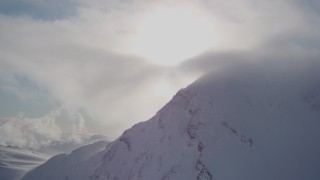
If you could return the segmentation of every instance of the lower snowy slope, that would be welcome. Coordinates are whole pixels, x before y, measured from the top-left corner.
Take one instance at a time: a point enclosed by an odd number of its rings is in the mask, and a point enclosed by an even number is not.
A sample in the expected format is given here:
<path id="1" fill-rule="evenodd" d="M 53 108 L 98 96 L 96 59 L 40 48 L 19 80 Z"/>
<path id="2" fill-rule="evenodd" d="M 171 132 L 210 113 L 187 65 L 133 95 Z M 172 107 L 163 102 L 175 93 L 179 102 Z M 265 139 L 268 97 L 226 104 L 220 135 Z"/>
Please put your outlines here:
<path id="1" fill-rule="evenodd" d="M 291 68 L 269 67 L 241 67 L 213 73 L 198 80 L 188 87 L 178 92 L 169 103 L 162 108 L 154 117 L 147 121 L 137 124 L 123 133 L 119 138 L 105 147 L 88 146 L 84 149 L 80 148 L 67 156 L 63 155 L 55 156 L 44 164 L 26 174 L 23 180 L 65 180 L 100 180 L 104 179 L 131 180 L 206 180 L 271 180 L 299 180 L 303 179 L 314 180 L 320 179 L 320 143 L 319 139 L 320 135 L 320 69 L 318 65 L 296 65 L 294 69 L 292 64 Z M 85 151 L 88 147 L 95 150 Z"/>
<path id="2" fill-rule="evenodd" d="M 0 145 L 0 180 L 11 180 L 20 179 L 24 174 L 48 160 L 52 156 L 63 153 L 69 153 L 73 150 L 85 145 L 87 145 L 99 141 L 106 140 L 107 138 L 103 136 L 99 135 L 95 135 L 91 137 L 82 137 L 78 142 L 74 141 L 70 141 L 62 139 L 59 141 L 51 141 L 51 143 L 46 146 L 44 146 L 32 149 L 30 147 L 6 146 Z M 63 136 L 66 138 L 69 136 Z"/>
<path id="3" fill-rule="evenodd" d="M 29 150 L 24 149 L 15 147 L 11 147 L 3 146 L 0 145 L 0 179 L 3 180 L 11 180 L 20 179 L 25 173 L 34 168 L 40 164 L 45 162 L 49 157 L 45 155 L 29 151 Z"/>

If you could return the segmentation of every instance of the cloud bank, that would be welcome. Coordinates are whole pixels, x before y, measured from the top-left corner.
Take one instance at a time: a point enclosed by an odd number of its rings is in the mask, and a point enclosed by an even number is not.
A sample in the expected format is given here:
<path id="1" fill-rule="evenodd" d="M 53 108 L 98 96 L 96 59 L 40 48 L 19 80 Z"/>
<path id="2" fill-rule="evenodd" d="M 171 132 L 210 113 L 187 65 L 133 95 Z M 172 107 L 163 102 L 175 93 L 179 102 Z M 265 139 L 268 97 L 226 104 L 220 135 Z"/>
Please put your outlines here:
<path id="1" fill-rule="evenodd" d="M 277 1 L 253 1 L 249 0 L 229 1 L 224 0 L 191 2 L 187 1 L 165 1 L 157 2 L 145 0 L 129 1 L 107 1 L 95 0 L 90 2 L 81 0 L 58 1 L 54 3 L 46 0 L 26 0 L 21 2 L 15 1 L 4 1 L 0 3 L 10 8 L 6 11 L 0 8 L 0 77 L 1 81 L 0 88 L 15 92 L 21 99 L 30 97 L 30 91 L 17 91 L 26 85 L 17 80 L 17 77 L 24 77 L 34 84 L 34 89 L 43 88 L 46 95 L 56 101 L 51 108 L 62 106 L 72 114 L 81 112 L 85 121 L 85 125 L 89 130 L 107 135 L 111 137 L 116 137 L 125 129 L 138 122 L 149 118 L 172 97 L 175 92 L 190 83 L 200 75 L 213 70 L 222 70 L 226 67 L 246 63 L 255 63 L 263 61 L 282 61 L 286 65 L 290 66 L 287 60 L 319 59 L 319 11 L 320 4 L 316 1 L 285 0 Z M 152 64 L 148 59 L 143 59 L 130 53 L 129 49 L 132 38 L 136 33 L 137 25 L 145 13 L 157 7 L 190 5 L 201 10 L 210 20 L 214 27 L 215 46 L 206 52 L 188 60 L 176 67 L 163 67 Z M 42 113 L 42 117 L 38 114 L 37 118 L 24 117 L 18 121 L 24 122 L 17 126 L 16 120 L 12 120 L 4 129 L 21 129 L 17 133 L 31 138 L 17 144 L 29 146 L 27 142 L 39 141 L 41 145 L 47 143 L 47 139 L 56 139 L 62 137 L 52 120 L 42 120 L 53 118 Z M 35 130 L 31 131 L 33 121 L 56 131 L 56 133 Z M 51 11 L 44 11 L 47 7 L 53 7 Z M 22 131 L 21 127 L 27 127 L 27 132 Z M 18 113 L 26 114 L 21 108 Z M 69 120 L 65 120 L 68 125 L 73 123 Z M 54 13 L 58 10 L 62 12 L 58 15 Z M 4 100 L 0 102 L 4 104 L 10 100 Z M 36 93 L 31 96 L 38 96 L 42 93 Z M 1 137 L 1 141 L 8 143 L 5 139 Z M 45 139 L 36 139 L 41 135 Z M 11 3 L 19 3 L 19 7 Z M 8 83 L 9 78 L 14 79 Z M 20 82 L 15 84 L 10 82 Z M 35 131 L 36 135 L 31 134 Z"/>
<path id="2" fill-rule="evenodd" d="M 13 117 L 5 121 L 0 127 L 0 133 L 1 137 L 0 141 L 0 145 L 7 146 L 12 146 L 21 147 L 34 150 L 38 150 L 42 148 L 50 146 L 52 143 L 52 141 L 67 142 L 81 142 L 81 135 L 86 132 L 86 128 L 84 126 L 84 121 L 81 116 L 75 115 L 71 116 L 67 114 L 62 110 L 58 110 L 50 113 L 43 117 L 39 118 L 30 118 L 22 116 Z M 66 119 L 65 116 L 70 116 L 69 119 L 72 123 L 67 126 L 63 126 L 64 122 L 61 122 L 62 118 Z M 68 136 L 64 135 L 67 133 L 69 134 Z"/>
<path id="3" fill-rule="evenodd" d="M 56 125 L 54 117 L 57 115 L 54 113 L 45 117 L 37 119 L 32 119 L 24 117 L 18 117 L 10 119 L 9 121 L 0 126 L 0 133 L 1 135 L 0 144 L 6 146 L 13 146 L 24 147 L 30 149 L 38 149 L 42 146 L 48 146 L 52 140 L 57 140 L 61 139 L 62 132 L 60 128 Z"/>
<path id="4" fill-rule="evenodd" d="M 3 146 L 16 147 L 30 150 L 50 156 L 63 153 L 69 153 L 79 147 L 99 141 L 110 141 L 107 137 L 99 135 L 88 134 L 88 131 L 85 125 L 85 121 L 83 115 L 79 114 L 70 114 L 66 109 L 60 108 L 60 109 L 53 111 L 46 115 L 39 118 L 30 118 L 22 115 L 14 117 L 0 119 L 0 145 Z"/>

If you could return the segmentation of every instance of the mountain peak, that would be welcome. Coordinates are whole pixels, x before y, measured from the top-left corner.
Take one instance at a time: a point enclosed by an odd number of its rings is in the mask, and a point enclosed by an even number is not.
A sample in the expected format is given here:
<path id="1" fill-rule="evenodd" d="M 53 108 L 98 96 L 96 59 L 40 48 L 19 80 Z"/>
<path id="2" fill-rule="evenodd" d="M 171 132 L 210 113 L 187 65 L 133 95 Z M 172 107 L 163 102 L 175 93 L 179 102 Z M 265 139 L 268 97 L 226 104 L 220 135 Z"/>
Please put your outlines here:
<path id="1" fill-rule="evenodd" d="M 179 91 L 154 117 L 147 121 L 139 123 L 127 130 L 117 139 L 103 148 L 96 148 L 92 151 L 87 153 L 89 157 L 79 158 L 76 164 L 70 165 L 74 159 L 66 157 L 54 162 L 49 161 L 27 174 L 23 179 L 88 179 L 92 180 L 105 179 L 129 179 L 133 180 L 146 179 L 157 179 L 161 180 L 178 179 L 191 179 L 204 180 L 221 179 L 225 180 L 232 179 L 319 179 L 320 173 L 316 167 L 320 167 L 320 157 L 317 155 L 320 149 L 320 144 L 317 140 L 320 134 L 318 130 L 320 123 L 320 78 L 314 74 L 320 68 L 300 69 L 293 70 L 277 69 L 268 72 L 262 68 L 252 68 L 240 68 L 230 72 L 218 72 L 205 76 L 186 88 Z M 53 163 L 61 168 L 54 170 L 48 168 L 53 167 Z"/>

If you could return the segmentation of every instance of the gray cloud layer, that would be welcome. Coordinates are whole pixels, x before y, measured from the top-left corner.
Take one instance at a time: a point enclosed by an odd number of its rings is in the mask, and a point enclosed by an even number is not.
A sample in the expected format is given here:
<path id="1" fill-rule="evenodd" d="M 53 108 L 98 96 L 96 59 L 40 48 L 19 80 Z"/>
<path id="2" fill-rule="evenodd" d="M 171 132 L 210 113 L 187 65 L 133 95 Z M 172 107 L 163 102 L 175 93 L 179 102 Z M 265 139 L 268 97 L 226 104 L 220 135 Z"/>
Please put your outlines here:
<path id="1" fill-rule="evenodd" d="M 287 0 L 275 1 L 253 1 L 249 0 L 229 1 L 224 0 L 191 2 L 187 1 L 166 1 L 156 2 L 144 0 L 134 1 L 86 1 L 68 1 L 62 10 L 59 3 L 52 7 L 65 11 L 66 6 L 71 12 L 58 17 L 50 12 L 46 15 L 29 13 L 32 9 L 26 9 L 20 14 L 12 14 L 18 7 L 13 5 L 6 1 L 2 2 L 12 6 L 11 12 L 5 12 L 0 9 L 0 75 L 0 79 L 5 80 L 9 77 L 24 76 L 46 90 L 51 97 L 72 112 L 83 111 L 87 119 L 86 124 L 96 131 L 114 137 L 136 122 L 147 119 L 169 100 L 175 92 L 195 79 L 198 75 L 213 70 L 222 70 L 226 67 L 231 65 L 269 60 L 277 61 L 290 60 L 318 59 L 319 39 L 319 3 L 315 1 L 291 1 Z M 147 10 L 160 6 L 175 6 L 183 4 L 190 4 L 206 13 L 215 27 L 216 45 L 213 49 L 189 60 L 176 67 L 160 67 L 152 64 L 147 60 L 128 54 L 128 45 L 135 34 L 135 25 Z M 54 2 L 44 0 L 23 1 L 35 7 L 46 7 Z M 1 89 L 6 85 L 1 83 Z M 36 16 L 49 18 L 37 18 Z"/>

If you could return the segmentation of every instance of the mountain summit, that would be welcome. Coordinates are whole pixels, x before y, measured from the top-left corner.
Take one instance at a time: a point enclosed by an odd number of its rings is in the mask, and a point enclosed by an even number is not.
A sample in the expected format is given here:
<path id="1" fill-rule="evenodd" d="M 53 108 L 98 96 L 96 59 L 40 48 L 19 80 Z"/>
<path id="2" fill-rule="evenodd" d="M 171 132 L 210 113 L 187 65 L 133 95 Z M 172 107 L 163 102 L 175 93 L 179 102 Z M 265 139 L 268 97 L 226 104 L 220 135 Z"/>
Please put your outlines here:
<path id="1" fill-rule="evenodd" d="M 319 73 L 320 67 L 311 66 L 304 66 L 268 68 L 264 67 L 241 67 L 212 73 L 201 78 L 186 88 L 181 90 L 153 117 L 149 120 L 135 125 L 126 131 L 117 139 L 105 147 L 104 144 L 98 143 L 77 149 L 68 155 L 58 155 L 25 175 L 24 180 L 64 180 L 100 180 L 104 179 L 121 180 L 214 180 L 271 180 L 281 180 L 288 179 L 293 180 L 304 179 L 313 180 L 320 179 L 320 140 L 320 78 Z"/>

